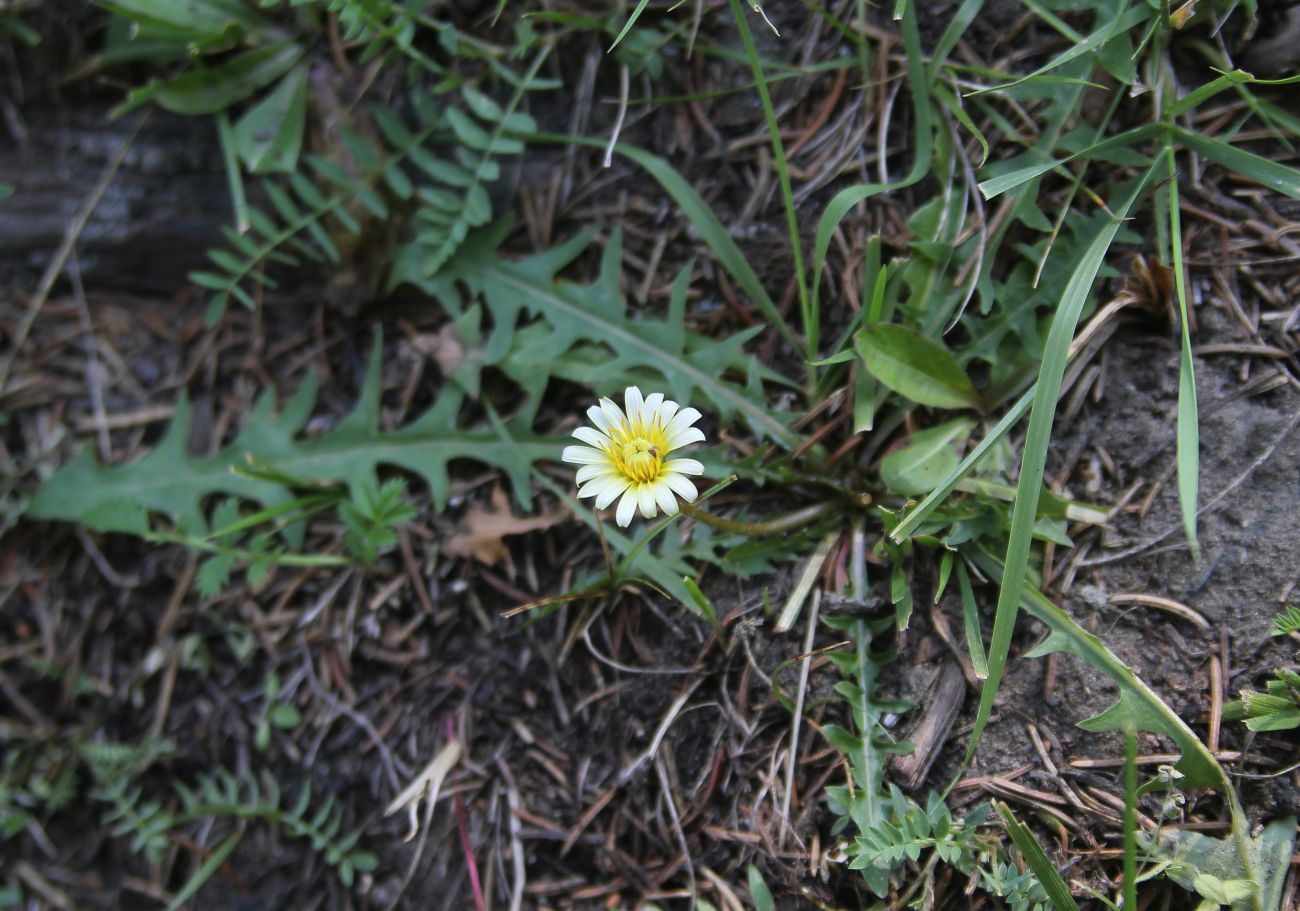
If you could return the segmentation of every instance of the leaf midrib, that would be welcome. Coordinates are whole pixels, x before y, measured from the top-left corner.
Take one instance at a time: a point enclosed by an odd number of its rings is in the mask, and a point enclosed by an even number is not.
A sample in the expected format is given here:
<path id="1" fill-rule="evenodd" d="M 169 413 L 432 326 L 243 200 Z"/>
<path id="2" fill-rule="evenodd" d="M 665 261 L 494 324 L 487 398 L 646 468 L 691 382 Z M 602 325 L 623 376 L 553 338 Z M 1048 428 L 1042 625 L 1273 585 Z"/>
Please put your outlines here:
<path id="1" fill-rule="evenodd" d="M 596 340 L 614 338 L 654 356 L 693 379 L 698 387 L 714 390 L 737 410 L 743 412 L 752 420 L 766 428 L 770 434 L 788 448 L 796 448 L 801 441 L 765 411 L 714 378 L 674 354 L 647 342 L 620 325 L 596 313 L 582 309 L 570 303 L 550 289 L 543 289 L 520 277 L 510 265 L 497 268 L 491 279 L 509 285 L 514 291 L 525 291 L 537 301 L 538 297 L 575 318 L 583 319 L 598 325 L 601 333 L 590 336 Z"/>
<path id="2" fill-rule="evenodd" d="M 396 436 L 400 430 L 386 439 L 359 439 L 354 443 L 334 443 L 328 437 L 307 441 L 307 445 L 275 460 L 275 467 L 289 474 L 296 474 L 306 467 L 341 463 L 357 458 L 357 453 L 364 448 L 366 461 L 372 465 L 383 463 L 409 468 L 404 464 L 384 455 L 424 448 L 472 448 L 474 453 L 495 449 L 506 449 L 505 445 L 493 439 L 435 439 L 415 437 L 407 439 Z M 155 471 L 144 474 L 135 482 L 113 484 L 110 499 L 120 499 L 146 490 L 176 486 L 199 486 L 205 491 L 217 489 L 211 481 L 236 478 L 251 489 L 266 482 L 231 474 L 231 468 L 245 452 L 262 455 L 251 448 L 243 448 L 210 457 L 184 457 L 183 470 L 160 474 Z M 532 463 L 554 453 L 555 444 L 539 441 L 515 442 Z M 144 467 L 144 461 L 121 467 L 106 466 L 97 463 L 95 468 L 108 473 L 125 472 L 128 477 Z M 443 463 L 457 456 L 455 452 L 442 457 Z M 318 475 L 310 480 L 328 479 Z"/>

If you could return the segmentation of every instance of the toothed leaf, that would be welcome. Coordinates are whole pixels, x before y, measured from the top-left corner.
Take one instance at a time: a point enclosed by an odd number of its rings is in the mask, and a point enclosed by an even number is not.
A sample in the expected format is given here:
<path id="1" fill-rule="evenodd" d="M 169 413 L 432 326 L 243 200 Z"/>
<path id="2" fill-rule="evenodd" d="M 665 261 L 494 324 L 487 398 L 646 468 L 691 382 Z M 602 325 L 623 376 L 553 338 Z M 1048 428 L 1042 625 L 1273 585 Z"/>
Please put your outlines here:
<path id="1" fill-rule="evenodd" d="M 124 502 L 166 516 L 189 534 L 202 534 L 206 528 L 201 506 L 204 499 L 217 492 L 270 507 L 294 495 L 284 483 L 231 470 L 251 460 L 274 467 L 281 477 L 307 482 L 329 481 L 346 483 L 353 491 L 378 488 L 377 473 L 381 465 L 401 468 L 420 476 L 431 490 L 436 509 L 444 508 L 450 495 L 449 463 L 460 458 L 495 466 L 507 474 L 521 508 L 529 502 L 529 465 L 541 459 L 558 459 L 560 444 L 528 433 L 517 419 L 506 426 L 512 439 L 505 441 L 491 428 L 460 429 L 456 421 L 464 393 L 448 385 L 431 408 L 413 422 L 392 432 L 379 429 L 381 345 L 377 336 L 358 404 L 333 430 L 316 437 L 300 438 L 315 401 L 316 379 L 308 378 L 282 413 L 276 416 L 269 394 L 257 402 L 241 435 L 214 456 L 193 456 L 188 453 L 191 419 L 189 402 L 183 395 L 161 444 L 139 461 L 126 466 L 104 466 L 87 450 L 62 468 L 34 495 L 26 513 L 33 518 L 83 522 L 108 529 L 140 533 L 141 512 L 121 509 Z M 220 575 L 214 566 L 209 581 L 215 583 Z"/>
<path id="2" fill-rule="evenodd" d="M 586 233 L 548 251 L 518 260 L 505 260 L 495 253 L 505 226 L 499 225 L 470 237 L 434 280 L 423 279 L 410 261 L 394 273 L 402 280 L 414 282 L 456 313 L 464 287 L 480 297 L 493 318 L 494 327 L 480 352 L 483 365 L 500 365 L 528 389 L 546 375 L 550 361 L 585 341 L 605 346 L 614 354 L 595 365 L 586 381 L 600 392 L 619 392 L 631 377 L 648 373 L 662 380 L 671 395 L 681 402 L 711 402 L 724 423 L 738 413 L 760 437 L 770 438 L 791 449 L 800 445 L 800 437 L 789 429 L 785 417 L 767 408 L 761 384 L 748 367 L 753 358 L 742 353 L 743 344 L 761 329 L 757 327 L 717 342 L 681 328 L 680 322 L 652 317 L 632 318 L 621 289 L 621 235 L 616 231 L 605 246 L 597 279 L 589 285 L 563 281 L 558 273 L 586 249 L 592 239 Z M 537 344 L 515 345 L 520 323 L 531 315 L 541 315 L 550 331 L 538 334 Z M 769 370 L 761 375 L 771 380 L 775 375 Z"/>

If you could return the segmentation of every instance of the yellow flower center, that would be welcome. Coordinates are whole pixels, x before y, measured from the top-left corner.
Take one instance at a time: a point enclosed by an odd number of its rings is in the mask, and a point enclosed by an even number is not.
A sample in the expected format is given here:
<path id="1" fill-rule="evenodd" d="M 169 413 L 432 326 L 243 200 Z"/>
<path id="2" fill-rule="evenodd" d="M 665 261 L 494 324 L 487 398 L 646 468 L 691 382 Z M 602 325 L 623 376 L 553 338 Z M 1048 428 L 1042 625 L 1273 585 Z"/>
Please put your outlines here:
<path id="1" fill-rule="evenodd" d="M 629 479 L 641 483 L 651 482 L 659 478 L 662 462 L 662 455 L 659 448 L 645 438 L 633 438 L 622 444 L 621 449 L 615 453 L 615 457 L 622 471 Z"/>

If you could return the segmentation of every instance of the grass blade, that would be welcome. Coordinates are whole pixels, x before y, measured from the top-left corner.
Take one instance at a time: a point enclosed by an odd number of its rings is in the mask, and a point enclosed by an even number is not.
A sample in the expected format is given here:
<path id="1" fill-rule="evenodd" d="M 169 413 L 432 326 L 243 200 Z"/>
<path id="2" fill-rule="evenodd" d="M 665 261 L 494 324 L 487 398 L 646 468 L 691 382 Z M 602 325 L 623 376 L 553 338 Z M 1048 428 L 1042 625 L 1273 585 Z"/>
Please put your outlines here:
<path id="1" fill-rule="evenodd" d="M 242 829 L 234 832 L 224 840 L 211 852 L 200 866 L 173 898 L 167 907 L 167 911 L 177 911 L 185 905 L 225 862 L 227 858 L 241 840 L 244 833 Z"/>
<path id="2" fill-rule="evenodd" d="M 803 352 L 802 342 L 785 322 L 763 285 L 726 228 L 695 189 L 665 160 L 639 147 L 618 143 L 614 151 L 634 162 L 655 178 L 688 218 L 717 258 L 718 262 L 738 284 L 740 288 L 795 351 Z M 603 150 L 608 142 L 592 138 L 552 134 L 529 134 L 525 139 L 581 145 Z"/>
<path id="3" fill-rule="evenodd" d="M 978 606 L 964 561 L 958 561 L 957 566 L 959 588 L 963 609 L 963 613 L 968 649 L 973 671 L 976 677 L 982 680 L 987 678 L 988 672 L 987 658 L 983 643 L 982 634 L 979 621 Z"/>
<path id="4" fill-rule="evenodd" d="M 928 77 L 927 84 L 933 88 L 940 70 L 947 58 L 970 26 L 978 18 L 986 0 L 963 0 L 961 5 L 952 16 L 934 48 L 928 69 Z"/>
<path id="5" fill-rule="evenodd" d="M 1056 405 L 1070 346 L 1078 320 L 1107 251 L 1131 208 L 1155 176 L 1158 168 L 1153 166 L 1147 170 L 1122 204 L 1114 210 L 1115 216 L 1098 231 L 1066 286 L 1061 303 L 1052 320 L 1036 387 L 1022 458 L 1005 562 L 1006 570 L 999 594 L 989 652 L 989 675 L 984 684 L 965 760 L 969 761 L 973 756 L 987 724 L 1007 660 L 1023 583 L 1027 571 L 1033 532 Z"/>
<path id="6" fill-rule="evenodd" d="M 1058 167 L 1080 158 L 1092 159 L 1104 152 L 1121 147 L 1134 145 L 1156 134 L 1161 127 L 1156 124 L 1147 124 L 1110 137 L 1062 159 L 1053 159 L 991 178 L 979 184 L 979 188 L 986 198 L 990 199 L 1015 188 Z"/>
<path id="7" fill-rule="evenodd" d="M 1025 657 L 1037 658 L 1056 651 L 1073 655 L 1105 674 L 1115 683 L 1119 691 L 1118 701 L 1098 715 L 1079 724 L 1086 730 L 1094 731 L 1120 729 L 1128 725 L 1167 736 L 1173 741 L 1182 756 L 1175 767 L 1186 776 L 1185 787 L 1212 787 L 1226 797 L 1235 814 L 1240 812 L 1227 773 L 1187 724 L 1096 636 L 1080 627 L 1067 613 L 1031 585 L 1022 582 L 1018 592 L 1024 610 L 1051 630 L 1048 638 Z M 996 582 L 1006 580 L 1002 563 L 998 558 L 982 550 L 965 551 L 975 566 Z"/>
<path id="8" fill-rule="evenodd" d="M 1049 859 L 1033 833 L 1015 817 L 1007 805 L 995 800 L 994 805 L 1007 831 L 1047 894 L 1055 911 L 1078 911 L 1078 906 L 1053 862 Z"/>
<path id="9" fill-rule="evenodd" d="M 1026 656 L 1038 658 L 1057 651 L 1072 654 L 1109 676 L 1119 688 L 1119 699 L 1103 712 L 1078 724 L 1087 731 L 1123 730 L 1133 728 L 1165 735 L 1175 743 L 1181 755 L 1176 767 L 1184 776 L 1183 787 L 1210 787 L 1219 792 L 1228 807 L 1231 823 L 1231 836 L 1244 878 L 1254 882 L 1264 882 L 1257 852 L 1250 843 L 1249 824 L 1232 783 L 1222 766 L 1182 719 L 1096 637 L 1083 629 L 1064 611 L 1031 585 L 1021 582 L 1019 593 L 1026 611 L 1050 628 L 1050 636 Z M 974 563 L 996 581 L 1007 582 L 1003 565 L 989 553 L 977 550 L 970 554 Z M 1252 903 L 1253 911 L 1263 911 L 1257 895 Z"/>
<path id="10" fill-rule="evenodd" d="M 1145 4 L 1140 4 L 1111 20 L 1086 37 L 1081 37 L 1070 48 L 1036 70 L 1026 75 L 1007 83 L 978 90 L 969 94 L 981 94 L 1007 90 L 1037 78 L 1079 57 L 1098 50 L 1114 37 L 1142 23 L 1153 15 L 1153 11 Z"/>
<path id="11" fill-rule="evenodd" d="M 800 304 L 805 341 L 804 351 L 809 359 L 815 359 L 819 350 L 819 312 L 810 299 L 805 270 L 802 245 L 793 193 L 779 125 L 759 56 L 743 10 L 738 0 L 730 0 L 730 7 L 748 57 L 768 129 L 786 216 L 796 277 L 796 286 Z M 758 4 L 751 3 L 756 12 L 766 18 Z M 815 369 L 810 367 L 810 376 L 815 375 Z"/>
<path id="12" fill-rule="evenodd" d="M 846 188 L 833 197 L 819 220 L 815 235 L 811 269 L 812 275 L 811 305 L 815 310 L 819 305 L 819 286 L 833 234 L 844 217 L 859 203 L 882 192 L 905 188 L 919 181 L 929 172 L 933 143 L 931 99 L 925 88 L 928 84 L 923 52 L 913 10 L 909 10 L 901 21 L 909 83 L 912 92 L 915 127 L 914 141 L 915 155 L 911 171 L 896 183 L 863 184 Z"/>
<path id="13" fill-rule="evenodd" d="M 986 435 L 983 440 L 966 455 L 945 481 L 923 499 L 920 504 L 909 513 L 889 535 L 894 541 L 900 543 L 916 531 L 920 525 L 957 487 L 961 480 L 975 468 L 1005 434 L 1018 423 L 1033 403 L 1037 388 L 1036 384 L 1024 393 L 1021 397 Z"/>
<path id="14" fill-rule="evenodd" d="M 1277 163 L 1213 138 L 1175 126 L 1168 126 L 1168 132 L 1185 146 L 1226 168 L 1294 199 L 1300 199 L 1300 170 Z"/>
<path id="15" fill-rule="evenodd" d="M 1123 858 L 1123 908 L 1129 911 L 1137 908 L 1136 886 L 1137 882 L 1137 805 L 1138 796 L 1137 775 L 1137 760 L 1138 750 L 1137 733 L 1134 728 L 1129 727 L 1124 730 L 1126 747 L 1124 773 Z"/>
<path id="16" fill-rule="evenodd" d="M 241 235 L 248 231 L 250 223 L 249 208 L 245 191 L 233 128 L 227 111 L 219 111 L 216 116 L 219 140 L 235 217 L 236 229 Z"/>
<path id="17" fill-rule="evenodd" d="M 1176 293 L 1180 317 L 1181 335 L 1176 441 L 1177 482 L 1182 519 L 1194 560 L 1199 560 L 1200 553 L 1197 535 L 1197 505 L 1199 482 L 1199 421 L 1193 357 L 1191 348 L 1187 298 L 1184 269 L 1179 198 L 1173 150 L 1168 147 L 1167 152 L 1171 180 L 1168 184 L 1170 235 Z"/>
<path id="18" fill-rule="evenodd" d="M 650 0 L 641 0 L 635 8 L 609 48 L 607 53 L 612 53 L 627 34 L 633 27 L 647 6 Z"/>
<path id="19" fill-rule="evenodd" d="M 1263 85 L 1267 86 L 1291 84 L 1300 80 L 1300 75 L 1284 79 L 1268 80 L 1257 79 L 1249 73 L 1239 69 L 1221 73 L 1218 78 L 1197 88 L 1168 106 L 1165 110 L 1166 117 L 1175 118 L 1181 116 L 1223 91 L 1245 85 Z"/>

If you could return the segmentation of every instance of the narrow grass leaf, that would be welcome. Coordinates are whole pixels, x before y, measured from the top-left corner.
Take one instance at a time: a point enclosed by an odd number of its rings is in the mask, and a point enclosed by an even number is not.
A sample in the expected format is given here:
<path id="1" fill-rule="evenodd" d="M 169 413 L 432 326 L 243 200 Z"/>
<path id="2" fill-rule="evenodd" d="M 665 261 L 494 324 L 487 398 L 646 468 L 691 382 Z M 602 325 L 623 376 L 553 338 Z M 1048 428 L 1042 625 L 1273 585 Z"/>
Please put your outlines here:
<path id="1" fill-rule="evenodd" d="M 1171 135 L 1187 147 L 1225 167 L 1262 185 L 1295 199 L 1300 199 L 1300 170 L 1280 164 L 1216 139 L 1176 126 L 1168 126 Z"/>
<path id="2" fill-rule="evenodd" d="M 986 198 L 990 199 L 1015 188 L 1078 158 L 1090 159 L 1115 148 L 1135 145 L 1155 135 L 1161 128 L 1159 124 L 1146 124 L 1101 141 L 1062 159 L 1053 159 L 996 176 L 980 183 L 979 188 Z"/>
<path id="3" fill-rule="evenodd" d="M 952 15 L 934 48 L 929 65 L 927 84 L 934 88 L 938 80 L 939 71 L 949 55 L 969 27 L 978 18 L 986 0 L 963 0 L 962 4 Z"/>
<path id="4" fill-rule="evenodd" d="M 639 0 L 638 4 L 635 8 L 607 51 L 607 53 L 612 53 L 614 50 L 633 27 L 647 6 L 650 0 Z"/>
<path id="5" fill-rule="evenodd" d="M 697 613 L 712 623 L 717 624 L 716 611 L 711 602 L 692 577 L 685 576 L 682 582 L 690 598 L 689 606 L 693 603 Z"/>
<path id="6" fill-rule="evenodd" d="M 968 94 L 974 95 L 1007 90 L 1043 75 L 1075 59 L 1099 49 L 1117 35 L 1128 30 L 1145 21 L 1154 14 L 1153 10 L 1144 3 L 1140 3 L 1118 17 L 1106 20 L 1104 24 L 1088 36 L 1076 41 L 1070 48 L 1029 74 L 1009 82 L 977 90 Z"/>
<path id="7" fill-rule="evenodd" d="M 1183 522 L 1194 560 L 1199 560 L 1200 552 L 1197 534 L 1197 507 L 1199 484 L 1199 419 L 1193 355 L 1190 337 L 1188 303 L 1185 280 L 1179 199 L 1173 152 L 1171 148 L 1167 150 L 1170 174 L 1173 178 L 1169 183 L 1169 217 L 1172 257 L 1181 330 L 1178 408 L 1177 406 L 1176 457 L 1179 498 Z"/>
<path id="8" fill-rule="evenodd" d="M 167 907 L 167 911 L 179 911 L 219 869 L 240 842 L 244 833 L 242 829 L 232 833 L 214 849 L 210 853 L 177 893 L 173 897 Z"/>
<path id="9" fill-rule="evenodd" d="M 638 147 L 620 143 L 615 146 L 615 152 L 638 164 L 657 181 L 682 210 L 717 258 L 719 263 L 739 285 L 741 290 L 759 309 L 771 324 L 796 351 L 803 351 L 802 342 L 782 317 L 767 291 L 726 228 L 695 189 L 666 161 Z M 529 139 L 576 144 L 604 150 L 605 141 L 579 137 L 543 134 L 533 134 Z"/>
<path id="10" fill-rule="evenodd" d="M 1046 893 L 1055 911 L 1078 911 L 1078 906 L 1053 862 L 1049 859 L 1033 833 L 1015 817 L 1008 806 L 1000 801 L 994 801 L 994 805 L 1008 833 Z"/>
<path id="11" fill-rule="evenodd" d="M 1180 117 L 1222 91 L 1246 85 L 1280 86 L 1300 82 L 1300 75 L 1279 79 L 1259 79 L 1247 72 L 1237 69 L 1224 72 L 1216 79 L 1199 87 L 1173 103 L 1165 111 L 1166 116 L 1170 118 Z"/>
<path id="12" fill-rule="evenodd" d="M 1123 909 L 1137 909 L 1137 803 L 1138 799 L 1137 768 L 1138 743 L 1136 730 L 1131 726 L 1124 729 L 1125 743 L 1124 787 L 1123 840 Z"/>
<path id="13" fill-rule="evenodd" d="M 990 154 L 990 144 L 978 126 L 965 109 L 959 98 L 945 86 L 936 83 L 932 89 L 935 96 L 946 108 L 956 121 L 971 134 L 981 148 L 980 158 L 973 164 L 976 169 L 983 167 Z"/>
<path id="14" fill-rule="evenodd" d="M 730 7 L 744 46 L 766 122 L 785 213 L 795 271 L 796 288 L 800 304 L 805 345 L 804 350 L 809 358 L 815 358 L 820 348 L 820 335 L 819 310 L 810 297 L 804 264 L 803 247 L 791 182 L 779 125 L 760 58 L 739 0 L 730 0 Z M 749 4 L 776 31 L 756 1 Z"/>
<path id="15" fill-rule="evenodd" d="M 1048 334 L 1023 451 L 1005 561 L 1006 568 L 999 593 L 989 651 L 989 675 L 984 684 L 966 756 L 968 762 L 974 754 L 989 719 L 1009 653 L 1022 587 L 1027 569 L 1056 404 L 1075 329 L 1105 255 L 1128 213 L 1160 169 L 1152 166 L 1138 181 L 1122 204 L 1114 208 L 1114 216 L 1096 234 L 1066 286 Z"/>
<path id="16" fill-rule="evenodd" d="M 1165 108 L 1165 115 L 1170 118 L 1180 117 L 1222 91 L 1254 81 L 1252 75 L 1238 68 L 1228 72 L 1224 72 L 1216 79 L 1202 85 L 1175 101 Z"/>
<path id="17" fill-rule="evenodd" d="M 859 203 L 882 192 L 905 188 L 921 180 L 929 172 L 933 147 L 933 117 L 923 50 L 913 8 L 901 21 L 908 77 L 913 101 L 914 139 L 912 145 L 915 155 L 911 169 L 901 180 L 893 183 L 862 184 L 849 187 L 836 194 L 823 212 L 816 229 L 811 264 L 811 307 L 818 308 L 820 283 L 833 235 L 844 217 Z"/>
<path id="18" fill-rule="evenodd" d="M 958 561 L 957 566 L 959 588 L 962 604 L 967 645 L 973 671 L 977 678 L 982 680 L 988 677 L 987 658 L 983 642 L 978 605 L 964 560 Z"/>
<path id="19" fill-rule="evenodd" d="M 252 211 L 248 205 L 234 131 L 228 112 L 223 110 L 216 115 L 219 143 L 222 153 L 223 165 L 226 173 L 235 219 L 235 230 L 241 234 L 247 231 L 251 223 Z"/>
<path id="20" fill-rule="evenodd" d="M 1186 776 L 1185 786 L 1213 788 L 1233 800 L 1231 782 L 1216 759 L 1183 720 L 1096 636 L 1080 627 L 1067 613 L 1031 585 L 1022 582 L 1018 593 L 1025 611 L 1050 629 L 1049 637 L 1025 656 L 1032 659 L 1056 652 L 1071 654 L 1107 675 L 1118 687 L 1119 697 L 1112 706 L 1078 725 L 1088 731 L 1121 730 L 1126 726 L 1168 736 L 1182 753 L 1176 768 Z M 1001 559 L 981 550 L 967 552 L 974 564 L 997 583 L 1007 579 Z"/>
<path id="21" fill-rule="evenodd" d="M 961 483 L 964 478 L 987 456 L 992 449 L 1021 419 L 1029 410 L 1037 390 L 1037 383 L 1025 391 L 1017 401 L 974 448 L 968 453 L 939 486 L 929 493 L 890 533 L 892 539 L 900 543 L 910 536 Z"/>

